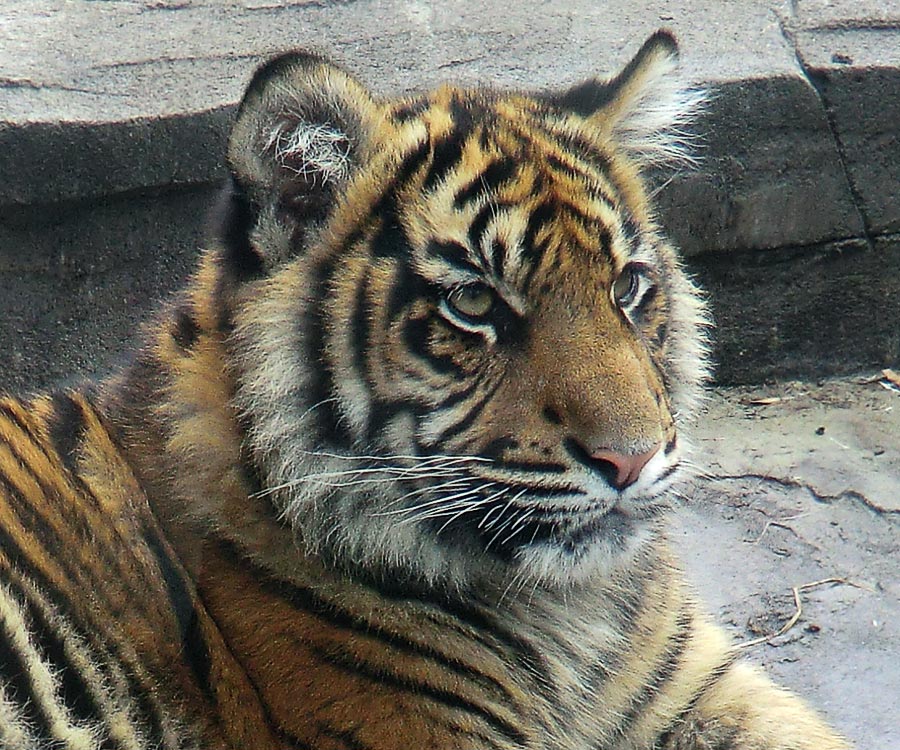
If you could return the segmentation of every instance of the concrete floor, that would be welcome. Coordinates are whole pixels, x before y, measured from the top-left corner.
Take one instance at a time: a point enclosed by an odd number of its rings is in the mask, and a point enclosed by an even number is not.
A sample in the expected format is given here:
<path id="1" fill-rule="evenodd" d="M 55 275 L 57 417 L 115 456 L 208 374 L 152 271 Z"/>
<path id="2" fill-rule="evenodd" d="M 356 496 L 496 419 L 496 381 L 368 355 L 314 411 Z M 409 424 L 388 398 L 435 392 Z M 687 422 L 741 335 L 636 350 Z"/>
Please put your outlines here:
<path id="1" fill-rule="evenodd" d="M 762 664 L 778 682 L 800 693 L 861 749 L 900 749 L 897 703 L 900 693 L 900 391 L 887 389 L 887 383 L 859 377 L 811 384 L 797 382 L 768 387 L 716 390 L 696 431 L 696 460 L 705 473 L 688 492 L 672 526 L 672 538 L 700 595 L 714 615 L 734 633 L 737 642 L 758 641 L 747 649 L 748 658 Z M 802 614 L 785 634 L 763 640 L 787 625 L 798 609 L 792 588 L 797 588 Z"/>

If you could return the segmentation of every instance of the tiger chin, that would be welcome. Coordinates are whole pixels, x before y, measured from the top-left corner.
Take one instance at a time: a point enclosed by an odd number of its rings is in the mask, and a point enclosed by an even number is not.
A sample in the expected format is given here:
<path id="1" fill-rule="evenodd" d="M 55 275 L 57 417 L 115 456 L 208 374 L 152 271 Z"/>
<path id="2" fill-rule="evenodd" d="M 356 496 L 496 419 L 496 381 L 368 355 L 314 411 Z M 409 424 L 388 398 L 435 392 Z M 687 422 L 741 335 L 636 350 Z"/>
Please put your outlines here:
<path id="1" fill-rule="evenodd" d="M 665 541 L 664 514 L 684 470 L 686 435 L 708 373 L 704 303 L 657 224 L 643 174 L 650 165 L 690 159 L 685 134 L 704 97 L 678 83 L 674 38 L 659 31 L 617 77 L 540 95 L 453 87 L 394 101 L 379 100 L 344 70 L 312 53 L 287 53 L 258 69 L 240 106 L 228 149 L 229 180 L 219 211 L 217 228 L 191 282 L 146 329 L 146 343 L 121 374 L 84 388 L 0 404 L 0 748 L 511 749 L 829 750 L 848 746 L 797 699 L 739 660 L 733 645 L 699 610 Z"/>

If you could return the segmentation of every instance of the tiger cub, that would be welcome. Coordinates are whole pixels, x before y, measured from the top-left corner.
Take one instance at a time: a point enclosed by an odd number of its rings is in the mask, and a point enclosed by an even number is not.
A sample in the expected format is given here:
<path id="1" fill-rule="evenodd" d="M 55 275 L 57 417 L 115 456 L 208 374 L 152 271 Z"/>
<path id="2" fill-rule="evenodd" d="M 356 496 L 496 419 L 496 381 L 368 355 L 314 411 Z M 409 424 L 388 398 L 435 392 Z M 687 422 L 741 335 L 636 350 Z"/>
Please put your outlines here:
<path id="1" fill-rule="evenodd" d="M 131 365 L 115 378 L 83 389 L 0 403 L 0 744 L 5 749 L 313 748 L 317 750 L 677 748 L 828 750 L 847 746 L 799 701 L 736 658 L 726 636 L 700 613 L 667 549 L 661 518 L 683 469 L 684 433 L 706 374 L 703 303 L 656 224 L 641 169 L 682 154 L 681 134 L 700 97 L 676 84 L 676 43 L 663 31 L 651 37 L 618 77 L 539 96 L 445 87 L 400 101 L 378 101 L 355 79 L 316 54 L 294 53 L 273 60 L 257 71 L 240 106 L 227 154 L 231 175 L 216 235 L 189 286 L 161 315 Z"/>

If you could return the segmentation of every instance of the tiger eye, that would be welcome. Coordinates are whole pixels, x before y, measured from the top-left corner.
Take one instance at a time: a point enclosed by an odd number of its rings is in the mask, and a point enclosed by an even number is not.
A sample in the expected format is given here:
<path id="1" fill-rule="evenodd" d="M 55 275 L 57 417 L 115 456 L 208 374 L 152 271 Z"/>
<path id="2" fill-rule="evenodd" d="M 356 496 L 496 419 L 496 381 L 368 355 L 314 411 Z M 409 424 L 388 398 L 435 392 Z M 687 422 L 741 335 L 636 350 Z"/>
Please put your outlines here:
<path id="1" fill-rule="evenodd" d="M 495 299 L 493 291 L 488 287 L 482 284 L 469 284 L 453 289 L 447 296 L 447 302 L 452 309 L 463 316 L 472 319 L 483 319 L 491 312 L 494 306 Z"/>
<path id="2" fill-rule="evenodd" d="M 630 265 L 626 265 L 614 282 L 612 288 L 613 295 L 616 303 L 619 307 L 624 307 L 633 302 L 637 294 L 639 286 L 639 275 L 636 269 Z"/>

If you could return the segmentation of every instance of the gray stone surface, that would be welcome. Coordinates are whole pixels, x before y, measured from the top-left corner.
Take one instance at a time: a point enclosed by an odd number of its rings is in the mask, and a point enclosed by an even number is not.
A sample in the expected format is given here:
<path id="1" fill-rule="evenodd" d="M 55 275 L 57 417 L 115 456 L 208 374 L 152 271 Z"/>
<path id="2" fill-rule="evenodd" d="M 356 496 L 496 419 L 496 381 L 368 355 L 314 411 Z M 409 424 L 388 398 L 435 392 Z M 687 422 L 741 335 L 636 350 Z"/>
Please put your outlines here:
<path id="1" fill-rule="evenodd" d="M 792 588 L 837 579 L 799 591 L 802 609 L 800 620 L 785 634 L 747 649 L 748 657 L 764 666 L 777 680 L 801 693 L 861 750 L 898 750 L 897 697 L 900 693 L 900 449 L 900 392 L 886 390 L 881 384 L 858 378 L 821 384 L 791 383 L 775 387 L 717 390 L 698 429 L 697 462 L 706 475 L 686 495 L 673 523 L 672 537 L 704 602 L 742 643 L 777 633 L 796 611 Z"/>
<path id="2" fill-rule="evenodd" d="M 103 374 L 120 362 L 125 353 L 136 346 L 140 323 L 149 319 L 167 293 L 182 284 L 195 263 L 209 203 L 214 200 L 214 190 L 193 189 L 157 195 L 110 198 L 95 205 L 80 204 L 40 206 L 12 221 L 0 221 L 0 390 L 19 392 L 45 389 L 51 385 Z"/>
<path id="3" fill-rule="evenodd" d="M 0 274 L 5 285 L 0 295 L 0 347 L 9 354 L 0 369 L 0 386 L 51 382 L 63 373 L 95 372 L 131 333 L 117 289 L 162 290 L 178 286 L 202 233 L 205 211 L 196 197 L 187 212 L 178 203 L 184 190 L 210 194 L 223 173 L 222 154 L 235 103 L 258 60 L 289 47 L 308 46 L 337 57 L 380 93 L 405 92 L 447 79 L 525 88 L 555 86 L 617 70 L 648 34 L 661 25 L 673 29 L 682 41 L 684 76 L 714 92 L 707 114 L 698 124 L 703 162 L 696 172 L 659 175 L 661 215 L 672 236 L 711 283 L 720 330 L 722 379 L 737 381 L 897 362 L 897 337 L 890 322 L 898 283 L 888 274 L 896 267 L 894 235 L 900 232 L 898 116 L 898 6 L 894 1 L 752 0 L 742 3 L 578 0 L 493 4 L 456 0 L 440 4 L 418 0 L 256 0 L 252 2 L 180 0 L 20 0 L 0 5 Z M 73 274 L 55 264 L 57 240 L 90 269 L 96 256 L 135 254 L 97 276 L 89 269 Z M 823 262 L 823 247 L 856 247 L 860 242 L 870 247 L 861 262 Z M 160 274 L 149 258 L 183 256 L 172 273 Z M 24 272 L 10 259 L 30 257 L 35 266 Z M 79 216 L 64 232 L 56 216 Z M 62 336 L 57 320 L 68 320 L 72 333 Z M 148 249 L 165 246 L 161 257 Z"/>
<path id="4" fill-rule="evenodd" d="M 864 239 L 827 243 L 814 246 L 731 253 L 726 264 L 718 257 L 708 254 L 692 258 L 690 266 L 709 293 L 713 316 L 716 322 L 715 351 L 718 381 L 725 383 L 745 383 L 787 377 L 816 377 L 896 365 L 900 358 L 900 238 L 881 238 L 871 245 Z"/>
<path id="5" fill-rule="evenodd" d="M 823 99 L 851 183 L 853 199 L 865 223 L 867 233 L 871 236 L 900 232 L 900 96 L 900 45 L 897 31 L 885 29 L 865 30 L 841 27 L 798 33 L 797 38 L 801 58 Z M 894 11 L 893 26 L 900 29 L 900 5 Z"/>
<path id="6" fill-rule="evenodd" d="M 688 4 L 577 1 L 528 3 L 426 2 L 419 0 L 357 0 L 353 2 L 195 2 L 119 0 L 27 0 L 0 8 L 0 32 L 6 37 L 0 51 L 0 172 L 20 175 L 14 183 L 0 182 L 0 205 L 90 197 L 135 188 L 208 181 L 221 175 L 221 151 L 231 111 L 257 60 L 276 51 L 309 45 L 342 61 L 380 92 L 404 92 L 446 80 L 517 87 L 555 87 L 618 69 L 646 36 L 661 25 L 673 29 L 681 39 L 686 78 L 696 83 L 723 87 L 699 129 L 708 134 L 704 168 L 692 178 L 673 181 L 667 189 L 676 205 L 692 205 L 692 211 L 669 213 L 674 234 L 688 252 L 812 243 L 858 235 L 860 227 L 826 116 L 800 65 L 779 19 L 790 12 L 787 0 L 762 0 L 729 4 L 726 14 L 716 0 Z"/>

